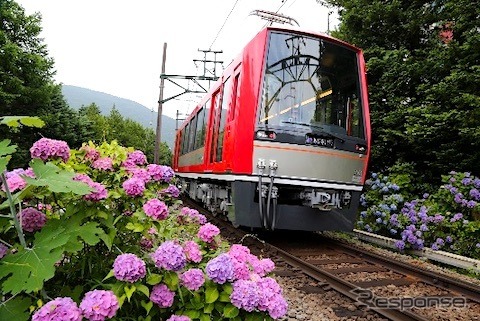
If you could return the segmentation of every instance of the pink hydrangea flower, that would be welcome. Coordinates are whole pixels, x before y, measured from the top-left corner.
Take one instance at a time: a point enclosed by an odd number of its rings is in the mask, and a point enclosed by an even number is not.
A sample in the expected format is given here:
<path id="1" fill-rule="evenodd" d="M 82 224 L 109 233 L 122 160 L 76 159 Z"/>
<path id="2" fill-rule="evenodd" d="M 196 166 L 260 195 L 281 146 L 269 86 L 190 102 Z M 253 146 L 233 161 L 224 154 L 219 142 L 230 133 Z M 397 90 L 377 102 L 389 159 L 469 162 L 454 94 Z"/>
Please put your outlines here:
<path id="1" fill-rule="evenodd" d="M 103 321 L 108 318 L 112 318 L 116 313 L 119 308 L 119 303 L 117 298 L 112 291 L 98 290 L 94 290 L 86 293 L 80 305 L 80 309 L 81 309 L 84 317 L 91 321 Z"/>
<path id="2" fill-rule="evenodd" d="M 288 305 L 286 301 L 282 295 L 282 289 L 274 279 L 269 277 L 259 279 L 257 282 L 259 293 L 259 297 L 258 304 L 257 308 L 261 311 L 267 311 L 272 318 L 277 319 L 282 317 L 286 314 L 288 309 Z"/>
<path id="3" fill-rule="evenodd" d="M 220 230 L 214 225 L 210 223 L 206 223 L 205 225 L 201 226 L 197 234 L 197 235 L 202 241 L 207 242 L 207 243 L 212 242 L 215 236 L 220 234 Z"/>
<path id="4" fill-rule="evenodd" d="M 191 321 L 191 319 L 187 316 L 172 315 L 171 317 L 166 320 L 167 321 Z"/>
<path id="5" fill-rule="evenodd" d="M 129 253 L 125 253 L 118 256 L 115 260 L 113 266 L 114 275 L 118 280 L 133 283 L 145 277 L 146 273 L 146 265 L 144 261 L 139 258 L 134 254 Z"/>
<path id="6" fill-rule="evenodd" d="M 81 311 L 75 302 L 69 297 L 60 297 L 48 302 L 35 312 L 32 318 L 32 321 L 51 321 L 55 320 L 70 321 L 82 321 L 82 316 Z"/>
<path id="7" fill-rule="evenodd" d="M 193 262 L 197 263 L 201 262 L 202 258 L 202 254 L 200 250 L 200 247 L 196 242 L 192 241 L 186 241 L 184 245 L 184 250 L 187 260 Z"/>
<path id="8" fill-rule="evenodd" d="M 170 291 L 166 285 L 164 284 L 158 284 L 153 287 L 153 288 L 150 295 L 150 300 L 161 308 L 167 308 L 171 306 L 172 306 L 174 300 L 175 294 L 174 292 Z"/>
<path id="9" fill-rule="evenodd" d="M 233 244 L 230 248 L 228 254 L 235 259 L 240 262 L 247 262 L 247 260 L 250 254 L 250 250 L 248 247 L 238 244 Z"/>
<path id="10" fill-rule="evenodd" d="M 155 198 L 148 201 L 143 205 L 143 209 L 147 216 L 148 216 L 156 220 L 163 220 L 167 217 L 169 213 L 168 210 L 168 206 L 163 202 Z"/>
<path id="11" fill-rule="evenodd" d="M 253 268 L 255 273 L 262 277 L 271 272 L 274 270 L 275 266 L 274 262 L 270 259 L 269 258 L 266 258 L 259 260 L 254 264 L 256 265 L 252 265 Z"/>
<path id="12" fill-rule="evenodd" d="M 32 207 L 29 207 L 22 210 L 18 215 L 20 222 L 21 220 L 21 225 L 23 229 L 28 232 L 32 232 L 40 230 L 45 224 L 47 220 L 47 218 L 45 214 Z"/>
<path id="13" fill-rule="evenodd" d="M 26 170 L 20 169 L 16 169 L 12 171 L 6 173 L 7 185 L 9 189 L 9 191 L 13 193 L 14 192 L 25 188 L 27 184 L 26 181 L 20 176 L 27 176 L 33 178 L 35 177 L 33 170 L 30 167 Z M 6 192 L 6 187 L 2 185 L 2 190 Z"/>
<path id="14" fill-rule="evenodd" d="M 202 270 L 197 268 L 193 268 L 193 269 L 188 270 L 181 274 L 180 276 L 180 280 L 183 285 L 188 289 L 192 291 L 196 291 L 204 284 L 205 280 L 204 275 Z"/>
<path id="15" fill-rule="evenodd" d="M 145 189 L 145 182 L 142 180 L 138 178 L 130 178 L 123 183 L 122 186 L 128 196 L 134 196 L 132 197 L 144 195 L 143 194 L 143 193 Z"/>
<path id="16" fill-rule="evenodd" d="M 82 151 L 85 151 L 85 156 L 83 157 L 87 160 L 92 161 L 92 162 L 96 160 L 100 157 L 100 153 L 94 148 L 89 146 L 83 146 L 79 149 Z"/>
<path id="17" fill-rule="evenodd" d="M 104 185 L 101 184 L 93 181 L 88 175 L 84 174 L 76 174 L 74 178 L 72 178 L 76 181 L 80 181 L 86 183 L 87 185 L 93 189 L 94 190 L 90 193 L 84 196 L 85 201 L 86 200 L 95 201 L 99 201 L 108 197 L 108 193 Z"/>
<path id="18" fill-rule="evenodd" d="M 186 264 L 186 257 L 182 247 L 178 244 L 173 241 L 165 241 L 159 246 L 155 252 L 151 254 L 151 256 L 155 264 L 159 268 L 163 268 L 167 270 L 174 271 L 178 271 L 184 268 Z"/>
<path id="19" fill-rule="evenodd" d="M 183 224 L 188 223 L 196 223 L 202 225 L 204 225 L 207 221 L 206 217 L 198 212 L 197 210 L 186 207 L 183 207 L 179 213 L 178 214 L 178 219 L 179 223 Z"/>
<path id="20" fill-rule="evenodd" d="M 146 183 L 150 182 L 151 180 L 151 176 L 145 168 L 142 168 L 136 167 L 129 170 L 129 173 L 132 174 L 132 178 L 138 178 L 142 180 Z"/>
<path id="21" fill-rule="evenodd" d="M 127 162 L 130 161 L 137 165 L 143 165 L 147 163 L 147 159 L 145 155 L 142 151 L 138 150 L 135 150 L 135 151 L 128 154 L 127 157 Z"/>
<path id="22" fill-rule="evenodd" d="M 96 182 L 94 182 L 88 185 L 95 190 L 94 191 L 84 196 L 85 201 L 86 200 L 95 201 L 99 201 L 103 199 L 107 199 L 108 193 L 104 185 L 101 184 Z"/>
<path id="23" fill-rule="evenodd" d="M 111 158 L 107 157 L 102 157 L 104 158 L 100 158 L 94 161 L 91 166 L 96 169 L 102 170 L 105 171 L 109 171 L 113 170 L 113 162 Z"/>
<path id="24" fill-rule="evenodd" d="M 65 141 L 56 140 L 47 138 L 42 138 L 34 143 L 30 149 L 31 157 L 34 158 L 38 158 L 44 161 L 50 158 L 54 159 L 61 158 L 65 162 L 67 162 L 70 156 L 70 149 Z"/>
<path id="25" fill-rule="evenodd" d="M 172 168 L 168 166 L 154 164 L 151 164 L 147 165 L 147 170 L 151 176 L 155 181 L 162 181 L 169 182 L 174 176 L 174 172 Z"/>

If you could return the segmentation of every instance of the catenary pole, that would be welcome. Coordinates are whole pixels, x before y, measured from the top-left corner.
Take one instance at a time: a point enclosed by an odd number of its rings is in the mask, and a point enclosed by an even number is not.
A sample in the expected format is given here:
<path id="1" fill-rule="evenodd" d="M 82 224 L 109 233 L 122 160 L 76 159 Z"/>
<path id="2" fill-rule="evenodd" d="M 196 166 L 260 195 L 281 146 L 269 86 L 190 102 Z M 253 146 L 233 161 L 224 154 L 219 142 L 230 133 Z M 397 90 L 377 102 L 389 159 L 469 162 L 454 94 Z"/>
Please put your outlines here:
<path id="1" fill-rule="evenodd" d="M 158 104 L 157 124 L 156 127 L 156 136 L 154 152 L 154 163 L 159 165 L 159 158 L 161 139 L 162 118 L 163 96 L 164 84 L 164 80 L 166 57 L 167 43 L 164 43 L 163 50 L 163 54 L 161 71 L 160 80 L 160 88 Z"/>

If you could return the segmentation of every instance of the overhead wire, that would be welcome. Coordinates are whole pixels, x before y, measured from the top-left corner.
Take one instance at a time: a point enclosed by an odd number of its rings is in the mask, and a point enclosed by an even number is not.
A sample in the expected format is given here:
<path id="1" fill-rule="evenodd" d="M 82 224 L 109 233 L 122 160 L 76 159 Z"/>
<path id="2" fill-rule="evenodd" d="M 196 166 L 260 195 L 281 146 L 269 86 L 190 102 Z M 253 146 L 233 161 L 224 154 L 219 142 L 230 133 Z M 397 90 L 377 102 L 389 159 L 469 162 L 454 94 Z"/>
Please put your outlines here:
<path id="1" fill-rule="evenodd" d="M 224 22 L 220 28 L 218 32 L 210 46 L 209 49 L 210 50 L 217 39 L 219 35 L 223 29 L 228 20 L 230 16 L 234 10 L 236 6 L 239 1 L 240 0 L 236 0 L 232 8 L 226 18 Z"/>

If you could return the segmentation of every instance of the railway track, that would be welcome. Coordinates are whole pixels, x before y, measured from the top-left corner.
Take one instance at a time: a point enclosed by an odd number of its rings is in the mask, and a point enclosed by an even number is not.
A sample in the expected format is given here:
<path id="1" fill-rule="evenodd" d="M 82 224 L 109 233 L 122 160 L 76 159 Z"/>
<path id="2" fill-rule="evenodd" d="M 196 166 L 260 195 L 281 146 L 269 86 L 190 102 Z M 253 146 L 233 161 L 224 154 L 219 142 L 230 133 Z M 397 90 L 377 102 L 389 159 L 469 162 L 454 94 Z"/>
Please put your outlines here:
<path id="1" fill-rule="evenodd" d="M 340 294 L 346 300 L 350 302 L 349 308 L 333 307 L 337 316 L 350 320 L 359 318 L 372 319 L 367 315 L 374 315 L 373 319 L 388 320 L 480 320 L 480 286 L 464 281 L 450 278 L 446 276 L 369 252 L 362 248 L 336 241 L 316 233 L 281 231 L 273 233 L 260 232 L 253 234 L 241 229 L 236 229 L 220 217 L 207 217 L 220 228 L 223 236 L 233 243 L 241 243 L 249 247 L 255 254 L 269 257 L 277 262 L 277 268 L 274 272 L 277 276 L 292 279 L 304 274 L 312 280 L 311 285 L 303 286 L 299 289 L 307 294 L 321 294 L 332 290 Z M 187 203 L 187 207 L 194 207 L 200 211 L 205 211 L 196 204 Z"/>

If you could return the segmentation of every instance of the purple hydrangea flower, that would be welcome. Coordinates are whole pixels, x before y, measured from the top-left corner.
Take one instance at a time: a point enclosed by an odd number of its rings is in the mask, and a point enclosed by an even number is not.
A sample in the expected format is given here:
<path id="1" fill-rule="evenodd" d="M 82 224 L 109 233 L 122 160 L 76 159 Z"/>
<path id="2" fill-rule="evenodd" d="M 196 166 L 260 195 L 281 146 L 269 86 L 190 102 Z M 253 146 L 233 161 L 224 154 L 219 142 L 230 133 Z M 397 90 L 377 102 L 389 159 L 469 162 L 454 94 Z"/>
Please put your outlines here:
<path id="1" fill-rule="evenodd" d="M 22 210 L 18 215 L 20 221 L 22 226 L 23 230 L 30 232 L 38 231 L 46 224 L 47 218 L 45 214 L 32 207 L 29 207 Z"/>
<path id="2" fill-rule="evenodd" d="M 67 162 L 70 156 L 70 149 L 65 141 L 56 140 L 47 138 L 42 138 L 34 143 L 30 149 L 31 157 L 34 158 L 38 158 L 44 161 L 50 158 L 54 159 L 61 158 L 65 162 Z"/>
<path id="3" fill-rule="evenodd" d="M 5 244 L 1 243 L 0 244 L 0 259 L 1 259 L 7 254 L 9 249 L 8 248 Z"/>
<path id="4" fill-rule="evenodd" d="M 118 256 L 115 260 L 113 265 L 114 275 L 118 280 L 133 283 L 145 277 L 146 273 L 146 265 L 144 261 L 139 258 L 134 254 L 126 253 Z"/>
<path id="5" fill-rule="evenodd" d="M 132 197 L 144 195 L 143 194 L 143 193 L 145 189 L 145 182 L 141 179 L 133 177 L 123 182 L 122 186 L 128 196 L 134 196 Z"/>
<path id="6" fill-rule="evenodd" d="M 405 242 L 403 240 L 399 240 L 395 242 L 395 247 L 399 249 L 400 250 L 404 250 L 405 246 Z"/>
<path id="7" fill-rule="evenodd" d="M 204 275 L 202 270 L 197 268 L 193 268 L 193 269 L 188 270 L 183 273 L 180 275 L 180 279 L 183 285 L 188 289 L 194 291 L 196 291 L 204 284 L 205 280 Z"/>
<path id="8" fill-rule="evenodd" d="M 186 241 L 183 248 L 184 248 L 184 252 L 188 261 L 189 261 L 197 263 L 201 262 L 202 258 L 202 254 L 200 250 L 200 247 L 196 242 L 192 241 Z"/>
<path id="9" fill-rule="evenodd" d="M 40 309 L 35 312 L 32 318 L 32 321 L 52 321 L 56 320 L 67 321 L 82 321 L 82 316 L 80 308 L 77 305 L 70 297 L 58 297 L 42 306 Z"/>
<path id="10" fill-rule="evenodd" d="M 143 205 L 143 209 L 147 216 L 148 216 L 156 220 L 165 220 L 168 215 L 169 214 L 167 205 L 163 202 L 155 198 L 148 201 Z"/>
<path id="11" fill-rule="evenodd" d="M 132 177 L 133 178 L 138 178 L 142 180 L 146 183 L 150 182 L 151 180 L 151 176 L 146 169 L 142 168 L 132 168 L 132 169 L 128 171 L 133 174 Z"/>
<path id="12" fill-rule="evenodd" d="M 161 308 L 167 308 L 171 306 L 172 306 L 174 300 L 175 294 L 175 293 L 169 290 L 167 286 L 164 284 L 158 284 L 153 287 L 153 288 L 150 294 L 150 300 Z"/>
<path id="13" fill-rule="evenodd" d="M 209 261 L 206 266 L 206 272 L 208 277 L 214 282 L 220 284 L 224 284 L 228 280 L 232 280 L 234 276 L 233 262 L 231 258 L 228 254 L 224 253 Z"/>
<path id="14" fill-rule="evenodd" d="M 220 234 L 220 230 L 214 225 L 210 223 L 206 223 L 200 227 L 199 231 L 197 235 L 201 240 L 208 243 L 213 241 L 214 237 L 219 234 Z"/>
<path id="15" fill-rule="evenodd" d="M 167 321 L 191 321 L 191 319 L 187 316 L 172 315 L 171 317 L 166 320 Z"/>
<path id="16" fill-rule="evenodd" d="M 103 321 L 107 318 L 112 318 L 116 313 L 119 308 L 119 303 L 117 298 L 112 291 L 100 290 L 94 290 L 86 293 L 80 305 L 80 309 L 81 309 L 84 317 L 91 321 Z"/>
<path id="17" fill-rule="evenodd" d="M 450 220 L 450 222 L 454 222 L 458 221 L 463 218 L 463 214 L 461 213 L 456 213 Z"/>
<path id="18" fill-rule="evenodd" d="M 180 194 L 180 192 L 178 188 L 174 185 L 169 184 L 168 188 L 164 189 L 162 192 L 169 194 L 173 197 L 178 198 Z"/>
<path id="19" fill-rule="evenodd" d="M 162 268 L 173 271 L 178 271 L 184 268 L 186 264 L 186 257 L 182 247 L 178 244 L 173 241 L 166 241 L 159 246 L 155 252 L 151 254 L 151 256 L 155 264 L 158 268 Z"/>
<path id="20" fill-rule="evenodd" d="M 254 266 L 252 266 L 254 270 L 255 273 L 262 277 L 271 272 L 274 270 L 275 266 L 274 262 L 270 259 L 269 258 L 265 258 L 265 259 L 258 260 Z"/>
<path id="21" fill-rule="evenodd" d="M 257 282 L 248 280 L 238 280 L 233 283 L 233 290 L 230 296 L 231 302 L 235 307 L 243 309 L 248 312 L 252 312 L 257 306 L 259 302 L 259 289 L 257 285 Z"/>

